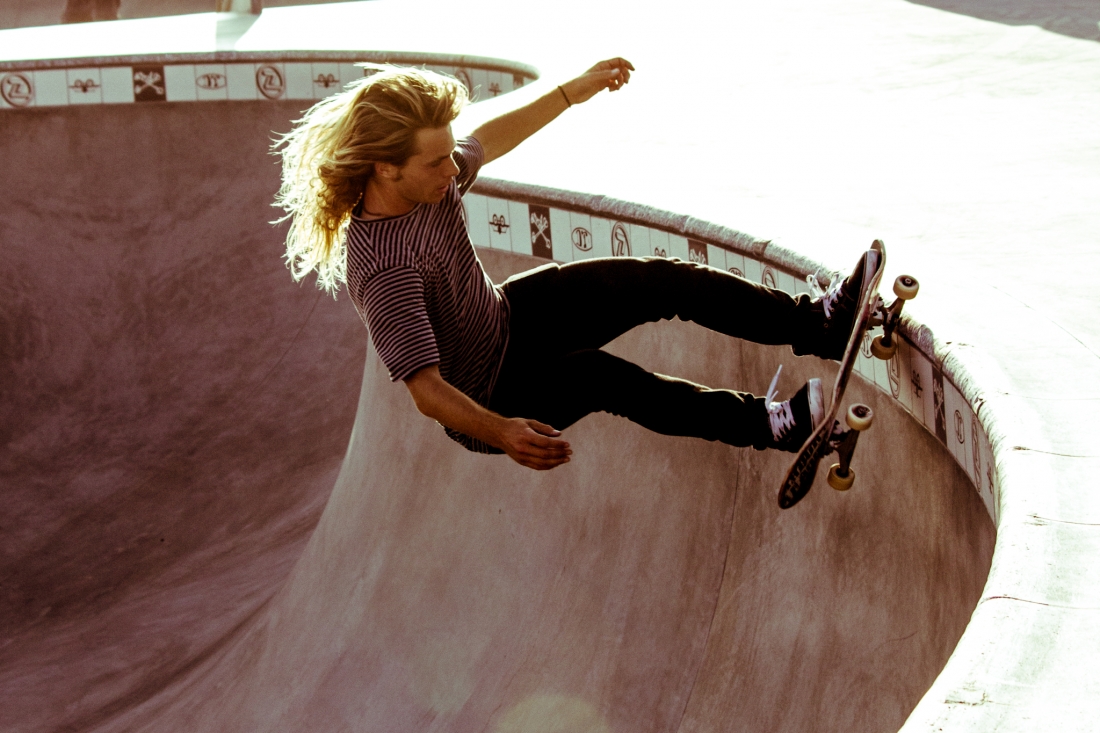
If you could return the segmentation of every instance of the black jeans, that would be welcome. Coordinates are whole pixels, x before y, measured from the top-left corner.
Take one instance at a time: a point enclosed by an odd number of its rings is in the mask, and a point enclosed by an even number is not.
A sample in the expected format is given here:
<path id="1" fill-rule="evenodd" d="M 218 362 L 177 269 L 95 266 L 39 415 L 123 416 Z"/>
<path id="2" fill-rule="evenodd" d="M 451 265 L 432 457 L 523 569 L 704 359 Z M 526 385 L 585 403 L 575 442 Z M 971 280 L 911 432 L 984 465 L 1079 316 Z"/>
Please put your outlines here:
<path id="1" fill-rule="evenodd" d="M 489 407 L 503 416 L 536 419 L 561 431 L 592 412 L 602 411 L 625 417 L 658 433 L 716 440 L 737 446 L 767 447 L 773 442 L 764 399 L 751 394 L 702 386 L 688 381 L 649 372 L 600 348 L 640 324 L 678 317 L 727 335 L 765 344 L 798 344 L 820 331 L 823 322 L 820 309 L 812 306 L 808 295 L 793 297 L 714 268 L 663 258 L 611 258 L 542 267 L 510 278 L 502 286 L 511 307 L 510 339 Z M 567 316 L 558 319 L 549 314 L 555 310 Z"/>

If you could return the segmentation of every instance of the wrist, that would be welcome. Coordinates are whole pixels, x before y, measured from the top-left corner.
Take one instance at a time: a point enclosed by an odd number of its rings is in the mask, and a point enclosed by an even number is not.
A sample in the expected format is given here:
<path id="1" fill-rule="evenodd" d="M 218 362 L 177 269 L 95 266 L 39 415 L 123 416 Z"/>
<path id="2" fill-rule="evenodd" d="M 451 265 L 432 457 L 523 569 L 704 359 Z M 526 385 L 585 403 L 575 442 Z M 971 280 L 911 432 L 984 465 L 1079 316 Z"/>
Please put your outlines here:
<path id="1" fill-rule="evenodd" d="M 571 96 L 565 88 L 565 84 L 561 85 L 558 85 L 557 89 L 564 100 L 567 108 L 573 106 L 573 102 Z"/>

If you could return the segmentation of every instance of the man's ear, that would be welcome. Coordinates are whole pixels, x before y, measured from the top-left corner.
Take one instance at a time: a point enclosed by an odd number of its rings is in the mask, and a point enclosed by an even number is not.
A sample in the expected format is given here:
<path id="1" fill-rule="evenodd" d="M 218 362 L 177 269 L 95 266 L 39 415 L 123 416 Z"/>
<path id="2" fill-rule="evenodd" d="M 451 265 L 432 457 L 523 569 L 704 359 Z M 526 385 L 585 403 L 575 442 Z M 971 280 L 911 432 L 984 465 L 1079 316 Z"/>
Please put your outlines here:
<path id="1" fill-rule="evenodd" d="M 377 162 L 373 164 L 374 174 L 384 179 L 392 181 L 400 177 L 400 168 L 392 163 L 382 162 Z"/>

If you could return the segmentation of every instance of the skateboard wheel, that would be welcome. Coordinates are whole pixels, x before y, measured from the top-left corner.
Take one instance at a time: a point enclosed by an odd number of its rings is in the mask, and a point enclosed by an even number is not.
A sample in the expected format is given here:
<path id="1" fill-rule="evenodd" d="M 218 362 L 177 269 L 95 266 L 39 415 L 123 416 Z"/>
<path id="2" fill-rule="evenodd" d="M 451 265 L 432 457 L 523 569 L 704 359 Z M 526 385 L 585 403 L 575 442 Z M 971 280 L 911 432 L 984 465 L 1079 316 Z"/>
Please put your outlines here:
<path id="1" fill-rule="evenodd" d="M 893 290 L 896 296 L 903 300 L 911 300 L 917 296 L 919 289 L 919 283 L 916 278 L 908 275 L 901 275 L 896 278 L 893 286 Z"/>
<path id="2" fill-rule="evenodd" d="M 846 423 L 852 429 L 858 431 L 863 431 L 870 427 L 873 421 L 874 414 L 871 408 L 865 404 L 855 403 L 850 406 L 846 414 Z"/>
<path id="3" fill-rule="evenodd" d="M 839 464 L 833 464 L 828 471 L 827 480 L 828 484 L 834 489 L 840 491 L 846 491 L 853 485 L 855 478 L 855 473 L 854 469 L 849 468 L 846 476 L 839 475 Z"/>
<path id="4" fill-rule="evenodd" d="M 880 360 L 888 360 L 893 357 L 897 349 L 897 338 L 893 339 L 890 345 L 886 346 L 883 342 L 883 335 L 878 335 L 873 338 L 871 344 L 871 352 L 874 357 Z"/>

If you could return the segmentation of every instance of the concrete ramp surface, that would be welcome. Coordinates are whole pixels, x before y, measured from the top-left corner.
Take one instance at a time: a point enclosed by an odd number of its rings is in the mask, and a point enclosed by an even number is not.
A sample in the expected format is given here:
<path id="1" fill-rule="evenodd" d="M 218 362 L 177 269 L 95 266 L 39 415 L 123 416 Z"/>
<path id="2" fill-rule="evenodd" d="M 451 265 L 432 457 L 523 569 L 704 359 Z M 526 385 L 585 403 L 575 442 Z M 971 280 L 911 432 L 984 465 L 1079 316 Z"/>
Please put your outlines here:
<path id="1" fill-rule="evenodd" d="M 75 107 L 7 115 L 3 139 L 0 283 L 0 471 L 5 507 L 0 523 L 0 728 L 6 731 L 488 731 L 507 733 L 678 731 L 896 731 L 938 674 L 966 626 L 988 572 L 995 530 L 976 492 L 939 443 L 873 388 L 860 381 L 849 392 L 877 409 L 877 422 L 857 453 L 858 484 L 844 495 L 819 484 L 796 509 L 781 513 L 775 496 L 788 456 L 653 434 L 610 415 L 591 416 L 566 433 L 576 452 L 570 465 L 541 474 L 505 459 L 468 454 L 416 411 L 403 386 L 390 384 L 350 303 L 292 283 L 281 261 L 282 229 L 268 225 L 278 172 L 265 144 L 300 111 L 293 103 L 229 102 L 217 107 L 194 105 Z M 646 367 L 717 386 L 762 391 L 779 361 L 789 390 L 811 375 L 832 376 L 833 364 L 726 338 L 677 321 L 638 328 L 609 347 Z M 538 263 L 529 257 L 481 251 L 495 280 Z"/>

